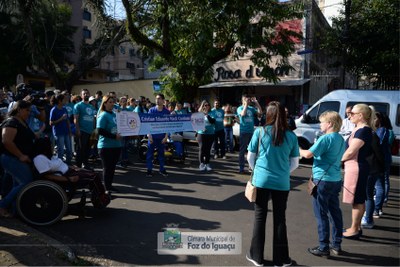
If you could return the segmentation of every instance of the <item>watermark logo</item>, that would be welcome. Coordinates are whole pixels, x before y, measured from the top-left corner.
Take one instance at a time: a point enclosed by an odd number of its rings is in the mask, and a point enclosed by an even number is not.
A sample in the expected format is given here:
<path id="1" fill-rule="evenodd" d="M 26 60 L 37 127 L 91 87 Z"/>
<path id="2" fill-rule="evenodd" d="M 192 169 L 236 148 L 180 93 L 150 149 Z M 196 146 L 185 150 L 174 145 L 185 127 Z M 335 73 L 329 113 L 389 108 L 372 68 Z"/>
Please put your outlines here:
<path id="1" fill-rule="evenodd" d="M 181 233 L 178 228 L 178 224 L 167 224 L 167 227 L 163 233 L 163 237 L 162 248 L 163 249 L 175 250 L 183 247 L 183 245 L 181 241 Z"/>
<path id="2" fill-rule="evenodd" d="M 183 232 L 178 229 L 178 225 L 174 224 L 168 224 L 164 231 L 158 233 L 158 254 L 163 255 L 224 255 L 241 254 L 242 240 L 241 232 Z"/>

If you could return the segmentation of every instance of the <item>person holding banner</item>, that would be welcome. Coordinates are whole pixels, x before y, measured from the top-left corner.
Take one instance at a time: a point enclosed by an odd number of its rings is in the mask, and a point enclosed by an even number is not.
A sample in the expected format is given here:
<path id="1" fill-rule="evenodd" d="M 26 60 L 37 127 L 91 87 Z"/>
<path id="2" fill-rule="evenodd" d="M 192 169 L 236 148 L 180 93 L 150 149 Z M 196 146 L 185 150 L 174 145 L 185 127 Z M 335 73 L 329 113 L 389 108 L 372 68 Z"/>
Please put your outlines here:
<path id="1" fill-rule="evenodd" d="M 168 138 L 168 133 L 162 133 L 160 134 L 148 134 L 148 149 L 146 157 L 147 173 L 146 177 L 153 177 L 152 171 L 153 167 L 154 151 L 156 147 L 158 153 L 159 169 L 160 174 L 167 178 L 168 174 L 165 169 L 165 158 L 164 154 L 165 150 L 165 144 Z M 148 113 L 151 114 L 164 115 L 168 115 L 171 113 L 164 106 L 165 98 L 163 94 L 157 94 L 155 100 L 156 106 L 149 109 Z"/>
<path id="2" fill-rule="evenodd" d="M 99 135 L 99 139 L 97 145 L 103 168 L 103 179 L 107 190 L 111 192 L 118 192 L 118 190 L 112 186 L 116 165 L 121 153 L 121 149 L 122 145 L 121 140 L 121 135 L 117 132 L 116 115 L 113 111 L 115 103 L 113 96 L 107 95 L 103 97 L 103 99 L 100 108 L 96 125 Z"/>

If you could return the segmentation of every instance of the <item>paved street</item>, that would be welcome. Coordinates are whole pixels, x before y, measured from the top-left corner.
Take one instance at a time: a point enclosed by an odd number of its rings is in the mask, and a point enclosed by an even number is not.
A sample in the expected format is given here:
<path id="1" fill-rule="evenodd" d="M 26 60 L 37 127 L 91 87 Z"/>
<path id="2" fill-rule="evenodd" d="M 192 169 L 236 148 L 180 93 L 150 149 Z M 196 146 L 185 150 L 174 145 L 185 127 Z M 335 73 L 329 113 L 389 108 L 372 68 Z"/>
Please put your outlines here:
<path id="1" fill-rule="evenodd" d="M 189 147 L 189 157 L 184 164 L 168 164 L 169 177 L 165 178 L 158 174 L 151 178 L 145 178 L 145 162 L 136 161 L 131 167 L 124 170 L 118 169 L 114 184 L 122 193 L 115 194 L 112 202 L 106 210 L 94 210 L 89 203 L 86 218 L 81 219 L 74 215 L 67 216 L 61 222 L 46 228 L 36 228 L 55 239 L 70 246 L 76 253 L 78 257 L 103 265 L 176 265 L 229 266 L 251 266 L 244 257 L 250 243 L 253 219 L 252 205 L 244 197 L 243 191 L 248 176 L 237 174 L 238 166 L 238 154 L 228 154 L 229 158 L 225 160 L 220 159 L 211 161 L 214 171 L 207 173 L 198 172 L 197 147 Z M 310 197 L 305 192 L 306 182 L 310 172 L 310 166 L 302 165 L 292 176 L 292 187 L 289 197 L 287 215 L 287 220 L 290 255 L 296 265 L 345 266 L 356 265 L 399 265 L 399 176 L 392 176 L 392 189 L 391 200 L 382 217 L 376 220 L 376 229 L 364 230 L 364 235 L 359 241 L 343 240 L 344 255 L 326 259 L 309 255 L 306 248 L 317 245 L 317 232 L 312 210 Z M 179 224 L 179 231 L 242 232 L 242 255 L 157 255 L 157 233 L 162 231 L 170 223 Z M 265 257 L 271 265 L 272 253 L 271 249 L 272 239 L 272 213 L 267 217 L 267 234 Z M 342 204 L 345 227 L 350 225 L 350 206 Z"/>

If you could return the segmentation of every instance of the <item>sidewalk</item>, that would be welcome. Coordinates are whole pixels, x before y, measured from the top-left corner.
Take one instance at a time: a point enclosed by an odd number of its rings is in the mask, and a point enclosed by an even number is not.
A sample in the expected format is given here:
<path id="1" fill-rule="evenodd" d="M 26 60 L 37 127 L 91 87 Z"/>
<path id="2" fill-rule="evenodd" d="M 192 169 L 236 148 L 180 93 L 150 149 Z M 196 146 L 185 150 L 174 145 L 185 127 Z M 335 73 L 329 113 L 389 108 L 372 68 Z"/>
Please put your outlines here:
<path id="1" fill-rule="evenodd" d="M 74 254 L 70 248 L 43 234 L 15 218 L 9 219 L 0 218 L 0 266 L 57 266 L 82 265 L 82 263 L 78 262 Z"/>

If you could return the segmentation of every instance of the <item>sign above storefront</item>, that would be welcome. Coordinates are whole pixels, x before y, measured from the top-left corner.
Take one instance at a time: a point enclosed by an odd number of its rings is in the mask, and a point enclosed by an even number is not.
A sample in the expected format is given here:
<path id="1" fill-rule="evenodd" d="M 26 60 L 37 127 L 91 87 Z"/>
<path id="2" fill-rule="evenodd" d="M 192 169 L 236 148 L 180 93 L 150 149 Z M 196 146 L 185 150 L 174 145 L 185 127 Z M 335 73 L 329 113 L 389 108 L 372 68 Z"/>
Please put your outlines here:
<path id="1" fill-rule="evenodd" d="M 250 65 L 248 69 L 244 72 L 244 78 L 242 73 L 243 73 L 241 69 L 232 70 L 230 69 L 226 69 L 223 67 L 218 67 L 216 70 L 216 76 L 213 80 L 217 82 L 221 80 L 231 80 L 247 78 L 248 79 L 258 78 L 262 78 L 261 73 L 261 69 L 252 65 Z M 288 76 L 289 74 L 290 69 L 287 67 L 277 67 L 273 69 L 275 75 L 280 76 Z"/>

